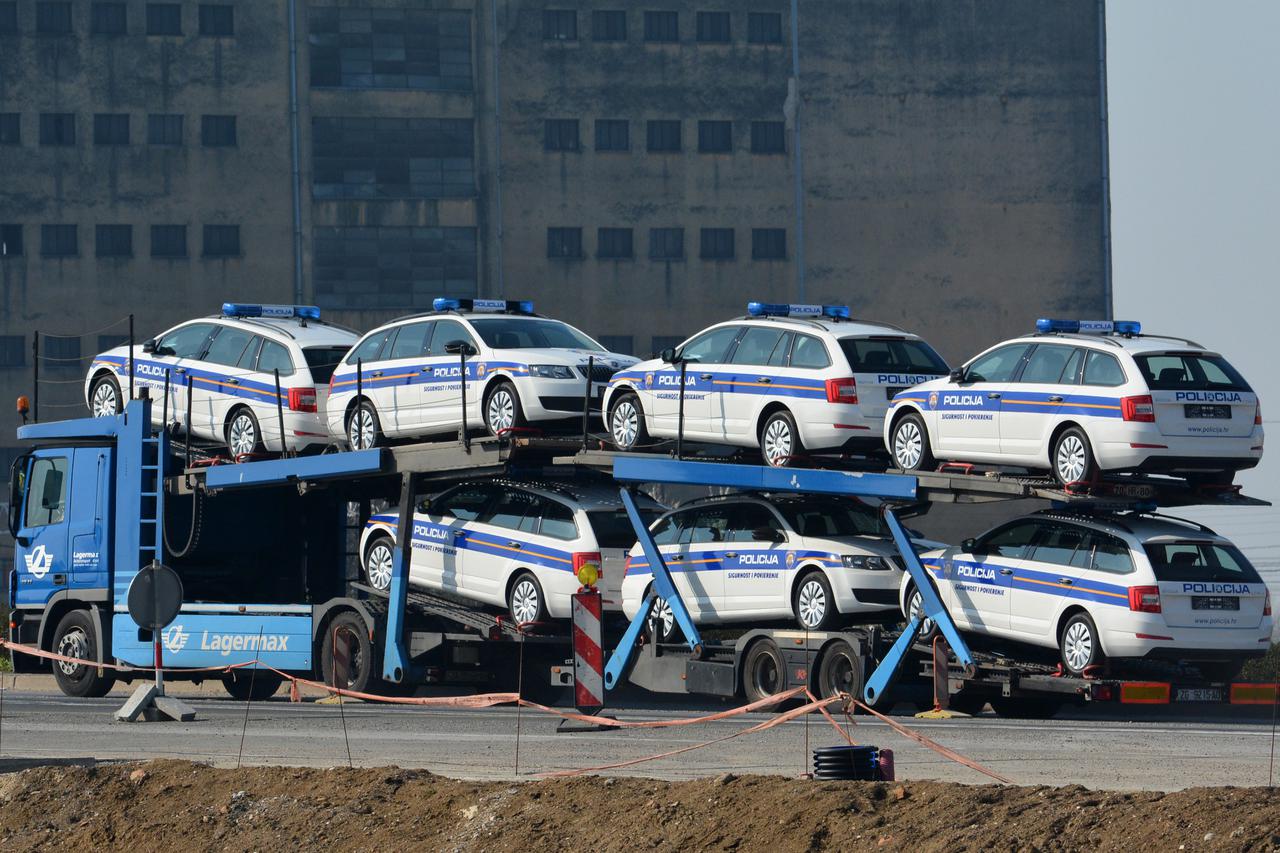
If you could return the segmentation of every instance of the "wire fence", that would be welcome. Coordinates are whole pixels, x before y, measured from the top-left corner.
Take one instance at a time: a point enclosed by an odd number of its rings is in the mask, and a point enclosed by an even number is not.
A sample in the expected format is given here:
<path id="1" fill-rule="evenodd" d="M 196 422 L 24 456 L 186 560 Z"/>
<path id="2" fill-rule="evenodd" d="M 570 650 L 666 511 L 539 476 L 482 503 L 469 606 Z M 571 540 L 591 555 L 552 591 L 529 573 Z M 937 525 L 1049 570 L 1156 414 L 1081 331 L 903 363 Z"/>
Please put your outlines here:
<path id="1" fill-rule="evenodd" d="M 129 314 L 94 329 L 73 333 L 55 333 L 35 331 L 32 338 L 31 396 L 18 398 L 18 411 L 25 421 L 29 414 L 32 421 L 39 423 L 41 409 L 63 411 L 84 407 L 84 402 L 67 402 L 64 389 L 68 386 L 83 385 L 87 366 L 103 351 L 128 344 L 131 363 L 134 344 L 134 314 Z M 56 400 L 42 399 L 42 390 L 54 395 Z M 129 371 L 130 397 L 133 383 L 132 371 Z M 80 375 L 66 376 L 69 370 L 74 370 Z M 110 335 L 104 334 L 113 330 L 117 333 Z"/>

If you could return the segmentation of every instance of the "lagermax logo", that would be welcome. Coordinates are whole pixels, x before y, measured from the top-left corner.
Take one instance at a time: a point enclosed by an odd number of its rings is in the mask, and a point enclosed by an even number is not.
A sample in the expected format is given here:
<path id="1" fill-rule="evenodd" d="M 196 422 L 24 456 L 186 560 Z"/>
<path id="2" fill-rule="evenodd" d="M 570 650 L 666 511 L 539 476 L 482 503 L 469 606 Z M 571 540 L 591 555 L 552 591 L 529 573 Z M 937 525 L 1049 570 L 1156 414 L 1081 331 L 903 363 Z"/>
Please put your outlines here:
<path id="1" fill-rule="evenodd" d="M 181 651 L 185 646 L 190 636 L 189 633 L 183 631 L 183 626 L 180 624 L 176 624 L 169 627 L 164 633 L 163 638 L 163 642 L 167 650 L 175 653 Z"/>
<path id="2" fill-rule="evenodd" d="M 53 556 L 43 544 L 38 546 L 28 554 L 24 555 L 25 565 L 30 574 L 37 579 L 43 578 L 51 568 Z"/>

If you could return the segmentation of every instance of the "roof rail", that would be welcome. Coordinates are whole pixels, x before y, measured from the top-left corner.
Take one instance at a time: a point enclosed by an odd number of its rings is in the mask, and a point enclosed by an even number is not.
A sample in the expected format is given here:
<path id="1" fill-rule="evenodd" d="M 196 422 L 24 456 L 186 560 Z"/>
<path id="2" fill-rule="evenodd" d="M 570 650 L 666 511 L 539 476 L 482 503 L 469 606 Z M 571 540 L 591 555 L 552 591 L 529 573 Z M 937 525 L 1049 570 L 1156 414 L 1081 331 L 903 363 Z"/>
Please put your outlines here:
<path id="1" fill-rule="evenodd" d="M 1188 339 L 1175 336 L 1163 335 L 1156 335 L 1144 334 L 1138 336 L 1144 338 L 1153 338 L 1163 340 L 1172 340 L 1203 350 L 1208 349 L 1201 344 L 1193 340 Z"/>
<path id="2" fill-rule="evenodd" d="M 1090 511 L 1087 507 L 1083 506 L 1079 508 L 1041 510 L 1033 514 L 1039 517 L 1068 521 L 1085 521 L 1112 526 L 1128 533 L 1133 533 L 1132 529 L 1117 518 L 1113 510 L 1109 508 L 1101 508 Z"/>
<path id="3" fill-rule="evenodd" d="M 1196 521 L 1180 517 L 1154 512 L 1139 513 L 1135 511 L 1133 514 L 1169 521 L 1182 523 L 1195 528 L 1202 532 L 1217 536 L 1221 535 L 1214 530 L 1206 525 Z"/>

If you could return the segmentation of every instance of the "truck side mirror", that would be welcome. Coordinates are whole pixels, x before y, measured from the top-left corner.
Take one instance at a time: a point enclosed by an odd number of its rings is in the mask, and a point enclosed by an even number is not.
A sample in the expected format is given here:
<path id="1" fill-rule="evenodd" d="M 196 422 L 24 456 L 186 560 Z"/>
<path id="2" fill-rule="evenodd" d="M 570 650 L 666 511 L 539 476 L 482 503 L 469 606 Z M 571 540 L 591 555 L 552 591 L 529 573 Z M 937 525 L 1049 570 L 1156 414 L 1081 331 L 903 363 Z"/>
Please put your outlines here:
<path id="1" fill-rule="evenodd" d="M 955 368 L 950 371 L 949 377 L 949 381 L 953 383 L 960 383 L 964 381 L 965 372 L 963 368 Z"/>
<path id="2" fill-rule="evenodd" d="M 154 337 L 143 342 L 141 346 L 143 352 L 149 354 L 154 354 L 157 349 L 157 342 Z"/>

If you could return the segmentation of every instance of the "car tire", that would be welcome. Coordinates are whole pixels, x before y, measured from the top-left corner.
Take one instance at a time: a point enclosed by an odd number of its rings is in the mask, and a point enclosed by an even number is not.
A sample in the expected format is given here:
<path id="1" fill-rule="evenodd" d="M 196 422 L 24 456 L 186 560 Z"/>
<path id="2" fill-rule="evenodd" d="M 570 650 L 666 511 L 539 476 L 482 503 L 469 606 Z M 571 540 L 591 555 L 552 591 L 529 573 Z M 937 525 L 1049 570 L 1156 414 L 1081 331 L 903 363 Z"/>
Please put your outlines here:
<path id="1" fill-rule="evenodd" d="M 241 667 L 224 674 L 221 680 L 224 688 L 233 699 L 244 702 L 256 702 L 265 701 L 275 695 L 284 680 L 282 676 L 270 671 L 259 669 L 256 672 L 246 667 Z"/>
<path id="2" fill-rule="evenodd" d="M 906 595 L 907 607 L 903 617 L 909 622 L 916 609 L 923 610 L 922 596 L 914 584 L 910 584 L 907 589 Z M 925 616 L 917 636 L 917 642 L 931 642 L 940 633 L 937 625 L 932 619 Z"/>
<path id="3" fill-rule="evenodd" d="M 654 602 L 646 623 L 646 635 L 653 641 L 660 644 L 672 643 L 680 630 L 674 618 L 670 605 L 662 597 L 655 594 Z M 646 596 L 652 592 L 652 586 Z"/>
<path id="4" fill-rule="evenodd" d="M 120 413 L 123 409 L 121 387 L 114 377 L 108 374 L 104 374 L 96 379 L 91 385 L 89 397 L 89 408 L 93 417 L 105 417 Z"/>
<path id="5" fill-rule="evenodd" d="M 232 411 L 228 419 L 225 434 L 227 448 L 233 460 L 244 455 L 258 453 L 263 449 L 262 432 L 257 418 L 249 408 L 242 406 Z"/>
<path id="6" fill-rule="evenodd" d="M 894 465 L 899 469 L 908 471 L 931 470 L 935 467 L 936 460 L 932 453 L 927 429 L 921 416 L 914 413 L 905 415 L 894 425 L 890 438 L 890 454 Z"/>
<path id="7" fill-rule="evenodd" d="M 325 684 L 357 692 L 366 692 L 374 679 L 373 670 L 374 664 L 373 645 L 370 640 L 368 627 L 359 615 L 349 610 L 336 615 L 325 627 L 320 652 L 321 673 Z M 345 684 L 337 684 L 337 669 L 335 657 L 335 635 L 346 639 L 351 654 Z"/>
<path id="8" fill-rule="evenodd" d="M 1063 627 L 1059 640 L 1059 650 L 1064 668 L 1069 675 L 1080 676 L 1091 667 L 1100 665 L 1105 657 L 1102 650 L 1097 629 L 1091 617 L 1086 612 L 1078 612 L 1069 618 Z"/>
<path id="9" fill-rule="evenodd" d="M 516 575 L 509 588 L 507 596 L 508 612 L 517 625 L 545 622 L 547 618 L 546 600 L 541 585 L 532 573 L 524 571 Z"/>
<path id="10" fill-rule="evenodd" d="M 389 535 L 379 535 L 372 539 L 365 550 L 362 561 L 362 572 L 366 583 L 374 589 L 385 592 L 389 590 L 394 563 L 395 542 Z"/>
<path id="11" fill-rule="evenodd" d="M 58 623 L 53 636 L 52 651 L 63 656 L 91 661 L 97 659 L 98 649 L 95 627 L 88 611 L 79 609 L 67 612 Z M 98 698 L 106 695 L 114 684 L 115 676 L 108 670 L 103 670 L 101 676 L 97 667 L 57 661 L 52 661 L 52 668 L 56 683 L 65 695 L 81 698 Z"/>
<path id="12" fill-rule="evenodd" d="M 353 410 L 346 424 L 346 436 L 348 447 L 352 450 L 363 450 L 381 446 L 384 442 L 384 437 L 380 427 L 380 421 L 373 403 L 367 399 L 361 401 Z"/>
<path id="13" fill-rule="evenodd" d="M 500 381 L 493 386 L 485 397 L 483 411 L 485 425 L 490 435 L 499 436 L 509 431 L 524 426 L 525 421 L 518 394 L 513 384 L 507 381 Z"/>
<path id="14" fill-rule="evenodd" d="M 819 666 L 817 685 L 820 698 L 828 698 L 844 693 L 856 699 L 862 700 L 863 674 L 862 662 L 848 642 L 837 640 L 828 646 L 824 652 Z"/>
<path id="15" fill-rule="evenodd" d="M 614 446 L 621 451 L 630 451 L 648 443 L 649 439 L 645 422 L 644 412 L 638 397 L 635 393 L 627 392 L 620 395 L 611 408 L 609 415 L 609 433 Z"/>
<path id="16" fill-rule="evenodd" d="M 760 451 L 765 464 L 771 467 L 786 467 L 805 452 L 794 417 L 787 409 L 780 409 L 770 414 L 762 423 L 759 434 Z"/>
<path id="17" fill-rule="evenodd" d="M 785 674 L 780 652 L 775 642 L 769 639 L 761 639 L 751 646 L 743 660 L 742 681 L 743 693 L 749 704 L 769 697 L 785 689 Z"/>
<path id="18" fill-rule="evenodd" d="M 1093 480 L 1097 473 L 1096 463 L 1089 440 L 1082 429 L 1073 426 L 1063 431 L 1054 442 L 1051 457 L 1052 474 L 1057 483 L 1064 486 L 1073 482 L 1085 482 Z"/>
<path id="19" fill-rule="evenodd" d="M 815 570 L 803 575 L 797 583 L 792 596 L 793 614 L 801 629 L 811 631 L 823 631 L 832 629 L 839 620 L 839 615 L 829 581 L 821 571 Z"/>

